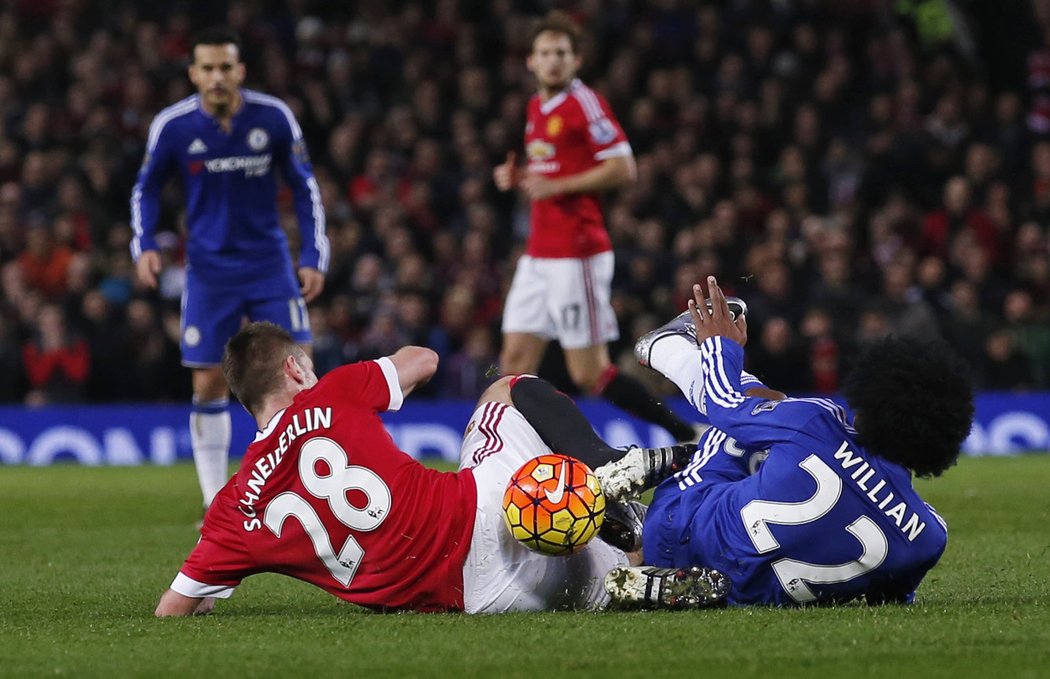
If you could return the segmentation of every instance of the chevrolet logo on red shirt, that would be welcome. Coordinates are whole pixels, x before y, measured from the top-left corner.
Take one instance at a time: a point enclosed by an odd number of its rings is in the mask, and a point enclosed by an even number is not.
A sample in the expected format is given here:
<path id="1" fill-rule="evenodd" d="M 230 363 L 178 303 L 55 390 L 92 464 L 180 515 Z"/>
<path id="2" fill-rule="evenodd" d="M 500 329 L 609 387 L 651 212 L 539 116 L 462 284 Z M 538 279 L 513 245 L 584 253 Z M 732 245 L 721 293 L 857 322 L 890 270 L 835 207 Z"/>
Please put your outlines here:
<path id="1" fill-rule="evenodd" d="M 555 156 L 556 150 L 554 145 L 548 142 L 541 140 L 534 140 L 529 142 L 526 148 L 526 154 L 530 162 L 549 160 Z"/>

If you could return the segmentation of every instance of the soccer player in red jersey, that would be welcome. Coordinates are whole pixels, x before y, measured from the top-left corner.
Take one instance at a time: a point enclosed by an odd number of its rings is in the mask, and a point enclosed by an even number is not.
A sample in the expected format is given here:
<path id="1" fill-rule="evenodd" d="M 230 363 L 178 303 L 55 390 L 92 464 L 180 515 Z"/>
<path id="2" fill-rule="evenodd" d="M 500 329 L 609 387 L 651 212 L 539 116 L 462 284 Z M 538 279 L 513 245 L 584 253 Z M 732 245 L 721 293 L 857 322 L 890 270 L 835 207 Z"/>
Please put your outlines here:
<path id="1" fill-rule="evenodd" d="M 532 201 L 531 230 L 525 253 L 519 260 L 504 309 L 501 366 L 504 374 L 534 373 L 551 338 L 560 340 L 571 380 L 583 390 L 602 397 L 633 414 L 664 427 L 679 441 L 696 440 L 695 428 L 658 401 L 636 380 L 620 373 L 610 359 L 607 343 L 619 337 L 617 322 L 610 298 L 615 259 L 600 207 L 600 193 L 634 181 L 636 169 L 631 146 L 605 100 L 575 77 L 581 63 L 578 53 L 579 30 L 566 14 L 553 11 L 535 25 L 527 66 L 537 79 L 538 91 L 528 104 L 525 140 L 527 167 L 519 168 L 513 151 L 493 173 L 499 190 L 521 189 Z"/>
<path id="2" fill-rule="evenodd" d="M 201 537 L 156 608 L 158 617 L 210 612 L 216 598 L 227 598 L 247 575 L 272 571 L 307 581 L 344 600 L 376 610 L 463 611 L 471 613 L 602 607 L 611 600 L 602 583 L 608 571 L 630 564 L 628 554 L 597 538 L 569 557 L 551 557 L 528 550 L 512 537 L 502 521 L 502 496 L 510 476 L 530 458 L 551 452 L 548 440 L 592 466 L 612 500 L 654 484 L 685 466 L 696 446 L 616 451 L 598 440 L 581 413 L 544 381 L 529 377 L 504 377 L 485 391 L 465 433 L 458 473 L 430 470 L 397 448 L 379 417 L 380 412 L 399 409 L 405 396 L 432 376 L 437 367 L 437 354 L 422 347 L 404 347 L 388 357 L 339 367 L 318 380 L 308 356 L 285 330 L 266 322 L 250 324 L 228 342 L 222 368 L 233 392 L 255 418 L 260 431 L 244 455 L 240 469 L 218 494 L 205 515 Z M 693 591 L 703 605 L 722 597 L 719 574 L 659 575 Z M 547 403 L 546 439 L 525 418 L 523 411 L 538 411 Z M 513 395 L 520 385 L 522 407 L 515 407 Z M 616 485 L 627 477 L 634 487 Z M 650 577 L 647 569 L 638 569 L 640 578 Z"/>

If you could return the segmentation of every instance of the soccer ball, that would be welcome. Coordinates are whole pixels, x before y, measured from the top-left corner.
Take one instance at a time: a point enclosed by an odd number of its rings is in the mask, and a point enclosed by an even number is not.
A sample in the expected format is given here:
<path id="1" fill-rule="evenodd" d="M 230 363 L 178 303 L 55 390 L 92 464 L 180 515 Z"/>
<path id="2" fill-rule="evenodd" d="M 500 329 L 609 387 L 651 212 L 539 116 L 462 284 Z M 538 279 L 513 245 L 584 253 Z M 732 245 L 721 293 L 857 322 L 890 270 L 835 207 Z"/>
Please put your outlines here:
<path id="1" fill-rule="evenodd" d="M 604 519 L 606 501 L 599 482 L 589 467 L 576 459 L 560 454 L 545 454 L 528 461 L 512 477 L 506 489 L 503 500 L 504 520 L 512 535 L 529 549 L 551 555 L 565 555 L 582 549 L 597 533 Z"/>

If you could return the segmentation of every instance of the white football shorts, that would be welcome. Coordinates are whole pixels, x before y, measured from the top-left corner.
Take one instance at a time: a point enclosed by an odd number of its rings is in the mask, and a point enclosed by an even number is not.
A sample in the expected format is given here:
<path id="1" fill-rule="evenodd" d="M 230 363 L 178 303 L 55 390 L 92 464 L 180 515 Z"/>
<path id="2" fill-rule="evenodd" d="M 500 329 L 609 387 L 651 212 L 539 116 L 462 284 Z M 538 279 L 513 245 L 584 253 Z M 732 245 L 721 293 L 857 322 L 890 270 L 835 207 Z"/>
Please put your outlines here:
<path id="1" fill-rule="evenodd" d="M 467 426 L 460 455 L 460 469 L 472 468 L 477 488 L 477 508 L 471 545 L 464 568 L 464 600 L 466 613 L 494 613 L 567 609 L 578 610 L 599 609 L 606 606 L 609 599 L 603 584 L 605 574 L 614 567 L 629 564 L 626 554 L 595 538 L 579 552 L 568 556 L 550 556 L 529 550 L 512 536 L 503 520 L 502 499 L 511 476 L 528 460 L 551 452 L 520 412 L 505 403 L 489 402 L 478 406 Z"/>
<path id="2" fill-rule="evenodd" d="M 523 254 L 518 261 L 512 283 L 505 302 L 502 325 L 502 332 L 527 333 L 558 340 L 564 349 L 575 349 L 608 343 L 619 338 L 617 321 L 611 302 L 611 287 L 614 270 L 614 256 L 611 250 L 585 259 L 563 258 L 536 258 Z"/>

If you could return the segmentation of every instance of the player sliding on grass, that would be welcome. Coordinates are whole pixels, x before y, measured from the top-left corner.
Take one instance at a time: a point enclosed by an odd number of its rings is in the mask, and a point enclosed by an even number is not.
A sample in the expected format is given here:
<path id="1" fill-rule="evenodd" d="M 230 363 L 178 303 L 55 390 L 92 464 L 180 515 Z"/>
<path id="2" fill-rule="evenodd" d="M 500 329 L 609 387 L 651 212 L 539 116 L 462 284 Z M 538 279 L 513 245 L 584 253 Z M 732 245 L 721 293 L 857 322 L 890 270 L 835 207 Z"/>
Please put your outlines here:
<path id="1" fill-rule="evenodd" d="M 657 488 L 644 523 L 644 562 L 665 567 L 691 565 L 719 569 L 732 579 L 728 603 L 785 605 L 849 601 L 863 596 L 868 603 L 911 602 L 918 584 L 944 553 L 947 535 L 945 523 L 912 487 L 912 475 L 937 476 L 954 464 L 972 423 L 973 395 L 966 368 L 946 346 L 893 338 L 877 341 L 856 361 L 843 389 L 855 416 L 852 423 L 843 409 L 825 399 L 767 399 L 744 394 L 741 372 L 747 325 L 744 313 L 734 317 L 714 277 L 708 278 L 711 307 L 705 304 L 700 285 L 695 285 L 689 312 L 641 339 L 636 348 L 639 360 L 670 378 L 711 422 L 690 465 Z"/>
<path id="2" fill-rule="evenodd" d="M 432 350 L 408 346 L 385 358 L 340 367 L 318 381 L 310 359 L 287 332 L 270 323 L 254 323 L 239 332 L 227 344 L 222 368 L 232 390 L 255 418 L 260 430 L 245 454 L 239 471 L 220 491 L 205 516 L 200 540 L 156 608 L 158 617 L 210 612 L 216 598 L 227 598 L 245 577 L 262 572 L 281 573 L 309 582 L 347 601 L 377 610 L 464 611 L 471 613 L 602 607 L 610 601 L 602 580 L 612 568 L 639 587 L 619 593 L 618 601 L 650 605 L 709 605 L 720 601 L 728 585 L 720 574 L 706 570 L 631 569 L 629 554 L 595 538 L 578 553 L 565 557 L 550 557 L 530 551 L 513 539 L 503 523 L 501 500 L 510 476 L 529 459 L 551 451 L 544 439 L 565 441 L 565 451 L 593 467 L 610 499 L 625 498 L 681 469 L 695 446 L 618 451 L 601 442 L 570 400 L 536 377 L 504 377 L 485 391 L 465 431 L 459 473 L 430 470 L 396 448 L 377 413 L 399 409 L 405 396 L 432 376 L 439 360 Z M 541 434 L 527 422 L 521 411 L 544 420 Z"/>

